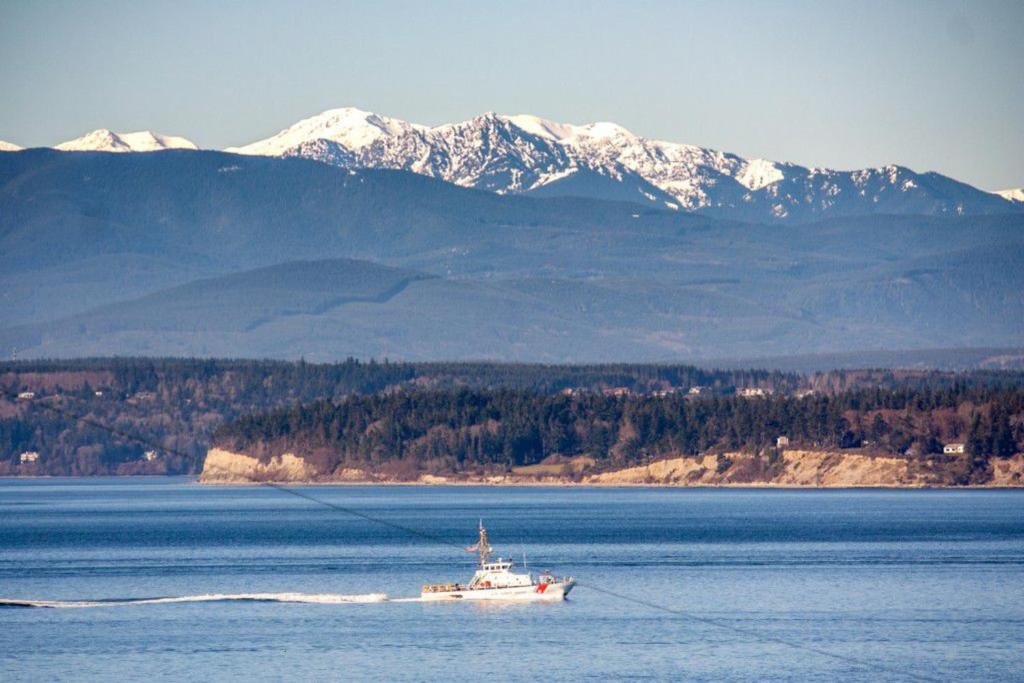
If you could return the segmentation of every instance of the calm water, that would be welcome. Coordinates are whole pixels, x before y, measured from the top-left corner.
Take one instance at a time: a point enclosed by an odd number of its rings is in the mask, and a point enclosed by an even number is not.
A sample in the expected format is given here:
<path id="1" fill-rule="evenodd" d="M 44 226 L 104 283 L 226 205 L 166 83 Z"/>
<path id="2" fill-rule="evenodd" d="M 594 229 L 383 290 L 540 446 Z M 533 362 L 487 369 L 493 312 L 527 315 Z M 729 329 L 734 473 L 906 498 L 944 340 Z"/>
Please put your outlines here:
<path id="1" fill-rule="evenodd" d="M 572 572 L 582 581 L 566 604 L 483 606 L 390 601 L 336 604 L 346 596 L 385 593 L 394 598 L 416 596 L 421 582 L 470 578 L 471 555 L 266 488 L 203 488 L 180 479 L 0 481 L 0 598 L 57 601 L 100 601 L 193 596 L 302 593 L 321 597 L 275 596 L 329 603 L 216 600 L 49 609 L 0 607 L 0 677 L 4 680 L 265 679 L 508 680 L 650 679 L 655 680 L 913 680 L 908 674 L 937 679 L 1024 680 L 1024 491 L 795 491 L 322 487 L 302 489 L 311 495 L 463 544 L 473 543 L 477 518 L 484 517 L 496 549 L 520 558 L 525 550 L 530 568 Z M 587 585 L 633 595 L 682 612 L 670 613 L 604 596 Z M 819 650 L 866 663 L 829 658 Z"/>

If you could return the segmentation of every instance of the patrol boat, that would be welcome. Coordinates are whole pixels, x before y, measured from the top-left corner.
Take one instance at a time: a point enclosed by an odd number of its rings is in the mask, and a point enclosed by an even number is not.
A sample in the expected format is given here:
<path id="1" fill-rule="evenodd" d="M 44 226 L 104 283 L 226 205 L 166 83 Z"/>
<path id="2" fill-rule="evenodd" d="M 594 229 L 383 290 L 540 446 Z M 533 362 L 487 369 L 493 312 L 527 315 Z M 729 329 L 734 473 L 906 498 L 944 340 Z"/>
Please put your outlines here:
<path id="1" fill-rule="evenodd" d="M 479 528 L 479 540 L 475 545 L 465 548 L 468 552 L 477 552 L 479 556 L 478 568 L 469 583 L 427 584 L 422 587 L 421 599 L 430 601 L 459 600 L 559 601 L 565 599 L 575 584 L 574 577 L 555 577 L 548 571 L 535 578 L 531 573 L 520 574 L 510 571 L 513 564 L 511 560 L 501 558 L 491 561 L 492 550 L 487 541 L 487 533 L 481 521 Z"/>

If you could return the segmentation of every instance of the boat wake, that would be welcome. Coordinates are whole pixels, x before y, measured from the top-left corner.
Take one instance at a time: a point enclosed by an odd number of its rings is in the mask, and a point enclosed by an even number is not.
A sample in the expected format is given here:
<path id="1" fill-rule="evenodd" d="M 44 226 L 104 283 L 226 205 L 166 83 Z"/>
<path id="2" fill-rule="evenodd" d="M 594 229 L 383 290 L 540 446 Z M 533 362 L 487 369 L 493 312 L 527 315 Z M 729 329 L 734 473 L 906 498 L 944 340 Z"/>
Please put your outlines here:
<path id="1" fill-rule="evenodd" d="M 49 608 L 71 608 L 114 607 L 201 602 L 225 602 L 229 601 L 299 603 L 314 604 L 354 604 L 379 603 L 391 601 L 385 593 L 377 593 L 346 595 L 342 594 L 270 593 L 243 593 L 239 594 L 202 594 L 198 595 L 129 599 L 75 600 L 24 600 L 0 598 L 0 607 Z"/>

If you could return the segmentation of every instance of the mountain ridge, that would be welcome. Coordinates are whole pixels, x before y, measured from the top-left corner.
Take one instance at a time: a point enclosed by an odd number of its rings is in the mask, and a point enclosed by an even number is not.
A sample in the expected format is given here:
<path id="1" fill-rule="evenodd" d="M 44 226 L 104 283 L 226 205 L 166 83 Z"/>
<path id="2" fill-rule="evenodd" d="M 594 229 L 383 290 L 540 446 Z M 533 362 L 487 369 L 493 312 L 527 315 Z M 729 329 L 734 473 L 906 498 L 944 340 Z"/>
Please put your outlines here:
<path id="1" fill-rule="evenodd" d="M 897 164 L 845 171 L 742 156 L 703 147 L 642 137 L 615 123 L 606 121 L 580 125 L 560 123 L 529 114 L 507 115 L 489 112 L 464 121 L 428 126 L 346 106 L 302 119 L 272 136 L 224 151 L 246 155 L 305 158 L 347 169 L 372 168 L 410 171 L 458 185 L 503 194 L 532 194 L 612 199 L 749 222 L 805 222 L 836 216 L 888 214 L 981 215 L 1024 212 L 1024 192 L 987 192 L 933 171 L 920 173 Z M 195 149 L 197 145 L 184 138 L 142 132 L 121 134 L 102 129 L 54 147 L 64 151 L 151 151 L 161 149 Z"/>
<path id="2" fill-rule="evenodd" d="M 197 150 L 199 146 L 184 137 L 164 135 L 147 130 L 128 133 L 116 133 L 110 130 L 101 128 L 90 132 L 80 137 L 56 145 L 52 148 L 61 151 L 143 152 L 147 152 L 171 149 L 184 149 Z"/>
<path id="3" fill-rule="evenodd" d="M 405 171 L 340 168 L 302 158 L 278 158 L 183 150 L 130 154 L 35 150 L 0 155 L 0 356 L 24 358 L 101 354 L 336 358 L 481 359 L 558 362 L 663 361 L 895 349 L 1019 345 L 1024 326 L 1024 215 L 972 216 L 853 216 L 770 226 L 586 198 L 498 195 Z M 335 267 L 338 276 L 314 278 L 311 269 Z M 309 264 L 322 259 L 353 259 L 326 267 Z M 374 291 L 359 290 L 362 281 L 382 283 Z"/>
<path id="4" fill-rule="evenodd" d="M 302 156 L 346 168 L 396 168 L 436 177 L 458 185 L 503 193 L 529 193 L 562 182 L 558 195 L 573 193 L 563 179 L 578 174 L 595 174 L 634 186 L 648 185 L 657 192 L 638 189 L 627 194 L 635 201 L 723 217 L 759 221 L 812 220 L 821 216 L 866 213 L 912 213 L 957 215 L 1016 211 L 1020 208 L 1001 195 L 985 192 L 935 172 L 919 173 L 898 165 L 848 171 L 806 167 L 793 163 L 753 159 L 692 145 L 644 138 L 615 123 L 566 124 L 524 114 L 510 116 L 489 112 L 465 121 L 428 127 L 352 108 L 340 108 L 306 118 L 268 138 L 226 151 L 272 156 Z"/>

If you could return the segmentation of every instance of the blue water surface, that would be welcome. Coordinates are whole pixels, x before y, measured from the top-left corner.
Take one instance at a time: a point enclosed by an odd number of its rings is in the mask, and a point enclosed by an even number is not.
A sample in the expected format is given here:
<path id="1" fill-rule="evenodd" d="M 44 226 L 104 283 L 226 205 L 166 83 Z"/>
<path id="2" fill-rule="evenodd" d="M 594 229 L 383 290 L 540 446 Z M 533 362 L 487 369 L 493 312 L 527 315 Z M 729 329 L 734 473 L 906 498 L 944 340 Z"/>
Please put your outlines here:
<path id="1" fill-rule="evenodd" d="M 0 606 L 0 677 L 3 681 L 164 679 L 225 680 L 688 680 L 731 681 L 1024 680 L 1024 491 L 959 491 L 618 489 L 453 487 L 303 487 L 300 493 L 385 521 L 381 524 L 268 487 L 203 487 L 181 478 L 0 480 L 0 600 L 87 602 L 90 606 L 48 608 Z M 431 604 L 413 601 L 337 602 L 385 592 L 392 599 L 416 597 L 423 582 L 466 580 L 474 558 L 458 548 L 473 542 L 479 518 L 486 523 L 495 549 L 536 570 L 575 574 L 581 583 L 565 603 L 518 605 Z M 191 596 L 204 601 L 116 604 L 138 599 Z M 297 592 L 325 602 L 289 602 Z M 257 594 L 262 601 L 209 598 Z"/>

